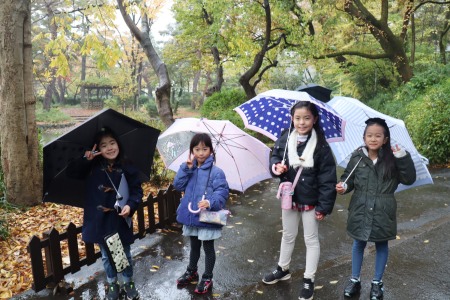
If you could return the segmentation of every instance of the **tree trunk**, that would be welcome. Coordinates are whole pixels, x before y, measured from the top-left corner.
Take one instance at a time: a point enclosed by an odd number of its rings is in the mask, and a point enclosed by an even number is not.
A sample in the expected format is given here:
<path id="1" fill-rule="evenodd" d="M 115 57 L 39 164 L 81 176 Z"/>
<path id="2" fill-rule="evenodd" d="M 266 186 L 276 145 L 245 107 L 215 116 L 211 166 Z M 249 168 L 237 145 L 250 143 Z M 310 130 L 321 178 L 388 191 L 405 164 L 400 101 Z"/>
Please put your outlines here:
<path id="1" fill-rule="evenodd" d="M 42 171 L 39 160 L 38 138 L 35 114 L 36 104 L 33 93 L 32 56 L 31 41 L 31 8 L 30 0 L 3 0 L 0 6 L 0 71 L 1 75 L 0 88 L 0 139 L 1 161 L 6 189 L 6 200 L 12 204 L 30 206 L 39 203 L 42 198 Z"/>
<path id="2" fill-rule="evenodd" d="M 201 70 L 199 70 L 195 73 L 193 83 L 193 89 L 192 94 L 193 96 L 191 102 L 191 108 L 194 109 L 199 106 L 200 100 L 200 95 L 198 91 L 198 85 L 200 80 L 201 74 Z"/>
<path id="3" fill-rule="evenodd" d="M 199 100 L 198 107 L 202 106 L 207 95 L 207 91 L 209 90 L 209 87 L 212 82 L 211 75 L 212 74 L 208 71 L 205 76 L 206 77 L 206 81 L 203 92 Z"/>
<path id="4" fill-rule="evenodd" d="M 80 102 L 83 104 L 86 100 L 85 101 L 86 95 L 86 90 L 83 85 L 86 78 L 86 55 L 82 55 L 81 64 L 81 82 L 82 86 L 80 86 Z"/>
<path id="5" fill-rule="evenodd" d="M 278 62 L 276 60 L 267 65 L 261 70 L 266 53 L 279 45 L 283 37 L 283 33 L 276 41 L 272 41 L 271 34 L 272 30 L 271 15 L 271 10 L 270 5 L 268 0 L 264 0 L 263 6 L 265 13 L 265 24 L 264 41 L 261 46 L 261 50 L 255 55 L 252 66 L 239 78 L 239 82 L 243 88 L 248 100 L 256 96 L 256 85 L 260 82 L 263 75 L 267 70 L 273 67 L 276 67 Z M 254 79 L 255 75 L 258 78 Z"/>
<path id="6" fill-rule="evenodd" d="M 450 5 L 447 12 L 446 12 L 445 16 L 446 22 L 445 20 L 443 28 L 439 33 L 439 50 L 442 64 L 446 65 L 446 45 L 444 44 L 445 38 L 450 29 L 450 23 L 449 25 L 450 15 Z"/>
<path id="7" fill-rule="evenodd" d="M 58 102 L 63 105 L 65 104 L 65 99 L 66 85 L 66 81 L 60 75 L 57 80 L 58 85 L 58 89 L 56 90 L 58 98 Z"/>
<path id="8" fill-rule="evenodd" d="M 83 85 L 84 85 L 86 77 L 86 65 L 87 59 L 86 55 L 82 55 L 81 60 L 81 75 L 80 80 L 81 78 L 80 94 L 80 101 L 82 105 L 86 100 L 86 90 Z M 87 35 L 89 31 L 89 26 L 86 20 L 86 16 L 83 14 L 82 22 L 83 30 L 83 37 L 84 39 Z"/>
<path id="9" fill-rule="evenodd" d="M 222 64 L 220 60 L 220 55 L 219 51 L 217 47 L 212 47 L 211 50 L 214 59 L 214 63 L 216 67 L 216 80 L 215 84 L 206 91 L 205 95 L 208 97 L 212 95 L 213 93 L 222 91 L 221 90 L 221 88 L 224 81 L 223 74 L 223 68 Z"/>
<path id="10" fill-rule="evenodd" d="M 157 87 L 155 92 L 156 98 L 156 104 L 160 118 L 167 127 L 171 125 L 174 121 L 172 109 L 170 105 L 171 84 L 167 68 L 163 61 L 160 58 L 153 46 L 150 36 L 150 28 L 148 24 L 148 19 L 146 15 L 143 15 L 141 21 L 143 31 L 140 30 L 134 23 L 126 11 L 126 9 L 123 4 L 123 0 L 117 0 L 118 5 L 125 22 L 135 38 L 136 38 L 142 47 L 151 65 L 159 80 L 159 87 Z"/>
<path id="11" fill-rule="evenodd" d="M 414 11 L 411 15 L 411 50 L 410 61 L 411 65 L 414 65 L 415 60 L 416 42 L 416 35 L 415 18 L 415 14 Z"/>
<path id="12" fill-rule="evenodd" d="M 413 75 L 413 71 L 409 62 L 404 46 L 404 42 L 411 15 L 413 12 L 413 0 L 407 0 L 406 7 L 403 17 L 403 24 L 401 33 L 397 36 L 392 32 L 389 26 L 388 17 L 388 9 L 389 5 L 387 0 L 381 0 L 381 15 L 379 20 L 366 9 L 360 0 L 346 0 L 344 6 L 344 11 L 356 18 L 360 21 L 365 24 L 371 33 L 380 45 L 384 52 L 384 56 L 381 58 L 388 58 L 393 64 L 404 83 L 409 82 Z M 357 53 L 357 55 L 369 58 L 372 57 L 376 58 L 376 55 L 369 54 Z M 338 55 L 346 55 L 345 50 Z"/>
<path id="13" fill-rule="evenodd" d="M 53 96 L 55 89 L 55 81 L 56 81 L 55 77 L 52 77 L 48 83 L 44 96 L 43 104 L 43 108 L 47 111 L 49 111 L 51 108 Z"/>
<path id="14" fill-rule="evenodd" d="M 49 83 L 47 87 L 46 86 L 46 90 L 44 98 L 44 109 L 48 111 L 49 111 L 51 107 L 53 94 L 56 92 L 56 69 L 52 67 L 49 67 L 50 77 Z M 50 4 L 46 5 L 48 16 L 48 24 L 52 40 L 56 40 L 57 36 L 57 27 L 56 23 L 54 19 L 54 14 Z M 48 59 L 49 59 L 50 62 L 50 56 Z"/>
<path id="15" fill-rule="evenodd" d="M 136 77 L 137 85 L 137 95 L 136 106 L 136 110 L 140 109 L 139 108 L 140 102 L 139 104 L 140 98 L 140 97 L 142 94 L 142 79 L 143 65 L 142 60 L 140 60 L 138 70 L 137 79 Z"/>

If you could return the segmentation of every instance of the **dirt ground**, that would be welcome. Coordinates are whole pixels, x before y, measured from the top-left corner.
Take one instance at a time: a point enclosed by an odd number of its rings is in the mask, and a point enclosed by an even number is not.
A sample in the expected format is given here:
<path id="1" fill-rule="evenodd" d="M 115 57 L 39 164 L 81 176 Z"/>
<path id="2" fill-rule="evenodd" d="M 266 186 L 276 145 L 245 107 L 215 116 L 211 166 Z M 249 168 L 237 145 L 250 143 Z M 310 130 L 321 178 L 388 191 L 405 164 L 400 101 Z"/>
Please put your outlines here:
<path id="1" fill-rule="evenodd" d="M 90 117 L 91 116 L 98 112 L 100 110 L 91 109 L 91 110 L 78 107 L 62 107 L 61 111 L 70 116 L 74 118 Z M 195 117 L 200 117 L 200 112 L 197 110 L 193 110 L 189 107 L 178 107 L 177 112 L 178 113 L 174 114 L 174 118 Z"/>

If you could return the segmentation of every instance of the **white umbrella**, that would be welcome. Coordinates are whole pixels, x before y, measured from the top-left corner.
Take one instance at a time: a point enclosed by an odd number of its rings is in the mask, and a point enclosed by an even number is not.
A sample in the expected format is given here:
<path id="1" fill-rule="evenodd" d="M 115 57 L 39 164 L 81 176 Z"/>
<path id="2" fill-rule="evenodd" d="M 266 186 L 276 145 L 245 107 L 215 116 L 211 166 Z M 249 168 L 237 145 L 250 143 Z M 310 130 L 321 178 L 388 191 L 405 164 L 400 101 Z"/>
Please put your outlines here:
<path id="1" fill-rule="evenodd" d="M 159 136 L 157 148 L 160 153 L 167 168 L 178 172 L 180 164 L 187 161 L 190 141 L 193 135 L 197 133 L 206 133 L 210 135 L 212 140 L 214 151 L 216 155 L 216 165 L 224 171 L 230 188 L 231 189 L 243 192 L 249 187 L 260 181 L 271 178 L 269 167 L 270 148 L 257 139 L 249 135 L 229 121 L 225 120 L 214 120 L 191 118 L 176 119 L 178 120 Z"/>
<path id="2" fill-rule="evenodd" d="M 366 126 L 365 121 L 369 118 L 378 117 L 385 120 L 389 128 L 391 136 L 391 147 L 397 144 L 408 151 L 411 155 L 415 165 L 417 178 L 413 185 L 408 186 L 400 184 L 396 192 L 416 186 L 434 183 L 426 165 L 429 161 L 419 153 L 414 145 L 403 121 L 381 113 L 373 109 L 356 99 L 348 97 L 336 96 L 327 103 L 334 108 L 338 113 L 344 117 L 347 122 L 345 129 L 345 140 L 340 142 L 329 143 L 335 156 L 337 164 L 343 167 L 346 167 L 353 151 L 364 144 L 363 139 L 364 130 Z"/>

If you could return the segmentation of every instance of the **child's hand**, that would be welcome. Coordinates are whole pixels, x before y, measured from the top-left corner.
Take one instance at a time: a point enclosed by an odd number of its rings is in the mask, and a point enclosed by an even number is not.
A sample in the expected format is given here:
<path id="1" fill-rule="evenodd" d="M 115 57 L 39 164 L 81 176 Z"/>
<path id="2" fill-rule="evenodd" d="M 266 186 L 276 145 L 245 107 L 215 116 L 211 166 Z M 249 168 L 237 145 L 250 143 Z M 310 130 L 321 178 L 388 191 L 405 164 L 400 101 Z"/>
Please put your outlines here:
<path id="1" fill-rule="evenodd" d="M 318 221 L 322 221 L 325 217 L 325 216 L 322 212 L 316 211 L 315 213 L 315 217 Z"/>
<path id="2" fill-rule="evenodd" d="M 404 157 L 406 154 L 406 153 L 405 149 L 400 148 L 397 143 L 395 146 L 396 147 L 391 147 L 392 150 L 395 157 L 398 158 Z"/>
<path id="3" fill-rule="evenodd" d="M 396 147 L 391 147 L 391 148 L 393 152 L 394 153 L 395 153 L 402 150 L 398 145 L 397 143 L 395 146 Z"/>
<path id="4" fill-rule="evenodd" d="M 287 171 L 288 169 L 286 165 L 279 163 L 275 165 L 275 170 L 276 168 L 277 173 L 281 174 Z"/>
<path id="5" fill-rule="evenodd" d="M 347 185 L 344 183 L 342 182 L 340 182 L 336 184 L 336 191 L 337 193 L 342 195 L 343 194 L 344 194 L 347 188 Z"/>
<path id="6" fill-rule="evenodd" d="M 193 165 L 193 161 L 192 154 L 190 153 L 188 154 L 188 158 L 186 162 L 186 163 L 189 169 L 191 169 Z"/>
<path id="7" fill-rule="evenodd" d="M 84 156 L 88 161 L 93 160 L 96 156 L 101 155 L 101 153 L 100 151 L 96 151 L 97 144 L 96 143 L 93 147 L 93 149 L 89 151 L 90 150 L 86 151 L 85 152 Z"/>
<path id="8" fill-rule="evenodd" d="M 210 204 L 209 200 L 204 199 L 204 200 L 199 201 L 198 206 L 198 207 L 202 209 L 206 209 L 210 207 Z"/>
<path id="9" fill-rule="evenodd" d="M 125 205 L 121 210 L 121 213 L 118 215 L 123 217 L 125 218 L 129 216 L 131 210 L 129 205 Z"/>

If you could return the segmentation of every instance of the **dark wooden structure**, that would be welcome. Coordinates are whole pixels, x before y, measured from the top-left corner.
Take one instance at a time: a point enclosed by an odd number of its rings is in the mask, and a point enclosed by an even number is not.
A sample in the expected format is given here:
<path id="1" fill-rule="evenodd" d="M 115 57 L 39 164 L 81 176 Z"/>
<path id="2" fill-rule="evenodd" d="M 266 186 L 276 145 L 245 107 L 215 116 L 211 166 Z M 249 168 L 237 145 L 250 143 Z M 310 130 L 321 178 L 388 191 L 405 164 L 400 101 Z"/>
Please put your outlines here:
<path id="1" fill-rule="evenodd" d="M 82 227 L 77 227 L 71 222 L 66 228 L 66 232 L 60 233 L 54 228 L 44 233 L 42 239 L 33 235 L 28 244 L 28 250 L 31 260 L 33 280 L 33 291 L 38 292 L 46 288 L 47 285 L 60 283 L 66 274 L 78 272 L 82 266 L 94 264 L 101 255 L 100 251 L 96 252 L 93 244 L 85 243 L 85 250 L 86 256 L 80 260 L 78 240 L 76 235 L 81 234 Z M 181 193 L 175 190 L 173 186 L 169 186 L 167 190 L 160 190 L 156 197 L 150 196 L 146 200 L 142 202 L 136 213 L 137 226 L 138 231 L 134 233 L 135 240 L 144 238 L 147 233 L 154 233 L 157 229 L 168 228 L 177 229 L 180 227 L 175 226 L 176 220 L 176 210 L 179 204 L 181 197 Z M 63 265 L 61 246 L 61 241 L 67 240 L 69 253 L 70 265 L 65 267 Z M 158 222 L 156 222 L 155 209 L 155 203 L 157 206 Z M 147 220 L 145 218 L 144 209 L 148 211 Z"/>
<path id="2" fill-rule="evenodd" d="M 112 93 L 113 86 L 107 85 L 101 85 L 83 84 L 78 86 L 80 87 L 78 88 L 87 90 L 87 95 L 82 99 L 80 101 L 82 108 L 87 109 L 102 109 L 104 104 L 104 99 L 109 98 Z"/>

